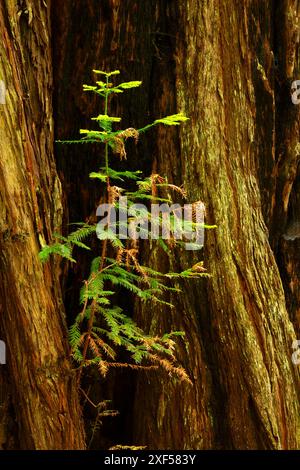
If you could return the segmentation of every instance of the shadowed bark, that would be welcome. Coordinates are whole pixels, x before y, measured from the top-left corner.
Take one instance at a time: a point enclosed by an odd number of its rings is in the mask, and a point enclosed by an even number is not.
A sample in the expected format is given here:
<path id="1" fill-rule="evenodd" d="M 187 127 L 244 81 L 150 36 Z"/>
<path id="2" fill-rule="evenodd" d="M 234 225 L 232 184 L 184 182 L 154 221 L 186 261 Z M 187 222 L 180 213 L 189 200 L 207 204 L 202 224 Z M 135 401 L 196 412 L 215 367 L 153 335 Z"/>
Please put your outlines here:
<path id="1" fill-rule="evenodd" d="M 218 230 L 207 232 L 204 257 L 212 277 L 207 284 L 208 313 L 213 347 L 207 353 L 216 355 L 218 382 L 225 398 L 222 420 L 229 432 L 228 436 L 223 436 L 225 447 L 242 448 L 297 448 L 299 444 L 299 374 L 291 359 L 291 347 L 295 334 L 287 313 L 283 288 L 274 256 L 270 246 L 264 218 L 263 206 L 265 185 L 261 180 L 262 170 L 271 177 L 268 167 L 274 169 L 271 127 L 275 132 L 274 119 L 275 105 L 273 79 L 273 30 L 274 12 L 268 3 L 254 2 L 234 2 L 234 8 L 226 2 L 180 2 L 182 33 L 178 43 L 177 60 L 178 107 L 191 117 L 192 124 L 185 135 L 181 130 L 181 155 L 185 163 L 184 182 L 207 204 L 207 221 L 218 225 Z M 268 188 L 268 195 L 272 199 L 272 191 Z M 260 127 L 262 120 L 265 115 L 264 127 Z"/>

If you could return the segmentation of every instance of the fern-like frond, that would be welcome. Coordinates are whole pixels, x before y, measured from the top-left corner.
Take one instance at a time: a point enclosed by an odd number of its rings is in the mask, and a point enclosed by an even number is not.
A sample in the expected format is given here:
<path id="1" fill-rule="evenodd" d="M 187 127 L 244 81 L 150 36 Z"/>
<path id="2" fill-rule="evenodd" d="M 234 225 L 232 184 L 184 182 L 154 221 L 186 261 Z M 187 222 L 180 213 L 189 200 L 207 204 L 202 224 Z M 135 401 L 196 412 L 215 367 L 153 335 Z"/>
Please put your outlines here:
<path id="1" fill-rule="evenodd" d="M 164 117 L 165 118 L 158 119 L 154 121 L 154 124 L 162 124 L 170 126 L 179 125 L 183 122 L 185 122 L 190 118 L 186 117 L 183 113 L 179 113 L 177 114 L 176 114 Z"/>
<path id="2" fill-rule="evenodd" d="M 76 260 L 72 258 L 72 251 L 71 247 L 65 244 L 57 243 L 56 244 L 50 245 L 45 245 L 41 250 L 39 253 L 39 259 L 43 262 L 47 262 L 51 254 L 56 254 L 62 257 L 67 259 L 72 262 L 76 262 Z"/>
<path id="3" fill-rule="evenodd" d="M 124 82 L 116 86 L 118 87 L 115 88 L 128 89 L 135 88 L 141 86 L 142 82 L 140 81 L 132 81 L 128 82 Z"/>
<path id="4" fill-rule="evenodd" d="M 96 117 L 90 119 L 93 120 L 100 122 L 112 122 L 110 123 L 116 122 L 120 122 L 121 120 L 121 118 L 119 117 L 114 117 L 106 115 L 103 115 L 101 114 Z"/>
<path id="5" fill-rule="evenodd" d="M 68 335 L 69 341 L 70 344 L 73 349 L 76 349 L 79 345 L 81 341 L 81 334 L 78 323 L 74 323 L 69 329 Z"/>
<path id="6" fill-rule="evenodd" d="M 103 75 L 109 78 L 109 77 L 120 74 L 120 70 L 116 70 L 109 72 L 99 70 L 95 69 L 93 69 L 93 71 L 94 73 Z"/>
<path id="7" fill-rule="evenodd" d="M 83 223 L 84 224 L 77 224 L 81 227 L 69 234 L 67 238 L 69 242 L 75 244 L 82 241 L 82 240 L 86 238 L 90 235 L 96 232 L 97 225 L 96 224 L 92 225 L 87 224 Z"/>

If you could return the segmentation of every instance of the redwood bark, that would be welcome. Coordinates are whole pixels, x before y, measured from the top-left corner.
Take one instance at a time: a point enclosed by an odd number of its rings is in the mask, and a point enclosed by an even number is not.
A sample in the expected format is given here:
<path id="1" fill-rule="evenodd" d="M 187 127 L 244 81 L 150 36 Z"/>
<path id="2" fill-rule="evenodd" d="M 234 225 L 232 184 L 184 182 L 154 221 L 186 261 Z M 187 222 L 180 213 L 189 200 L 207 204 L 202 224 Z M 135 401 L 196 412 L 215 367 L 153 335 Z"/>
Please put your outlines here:
<path id="1" fill-rule="evenodd" d="M 189 188 L 198 188 L 199 197 L 207 204 L 207 220 L 218 225 L 217 230 L 206 233 L 205 258 L 212 277 L 207 284 L 207 293 L 211 333 L 218 370 L 218 384 L 225 398 L 223 419 L 229 432 L 228 436 L 223 436 L 223 445 L 238 448 L 296 449 L 299 445 L 299 372 L 291 360 L 291 347 L 295 334 L 287 312 L 283 287 L 275 258 L 270 246 L 266 224 L 265 200 L 273 197 L 272 188 L 262 180 L 262 175 L 271 178 L 274 167 L 274 140 L 276 104 L 274 86 L 274 45 L 273 38 L 274 6 L 260 2 L 234 2 L 234 6 L 224 1 L 213 1 L 208 4 L 200 1 L 179 2 L 182 28 L 177 51 L 177 83 L 179 108 L 191 117 L 192 125 L 186 133 L 181 132 L 181 157 L 184 161 L 184 179 Z"/>
<path id="2" fill-rule="evenodd" d="M 6 84 L 6 105 L 0 105 L 1 120 L 0 127 L 0 250 L 1 337 L 7 344 L 7 366 L 9 385 L 9 393 L 12 399 L 18 430 L 18 436 L 21 449 L 84 449 L 84 433 L 77 388 L 68 358 L 64 312 L 58 278 L 59 266 L 55 263 L 43 267 L 38 258 L 38 253 L 44 243 L 50 240 L 53 230 L 60 230 L 62 214 L 61 187 L 56 171 L 53 153 L 52 80 L 50 33 L 50 2 L 13 1 L 7 0 L 0 4 L 0 29 L 1 33 L 0 54 L 0 76 Z"/>

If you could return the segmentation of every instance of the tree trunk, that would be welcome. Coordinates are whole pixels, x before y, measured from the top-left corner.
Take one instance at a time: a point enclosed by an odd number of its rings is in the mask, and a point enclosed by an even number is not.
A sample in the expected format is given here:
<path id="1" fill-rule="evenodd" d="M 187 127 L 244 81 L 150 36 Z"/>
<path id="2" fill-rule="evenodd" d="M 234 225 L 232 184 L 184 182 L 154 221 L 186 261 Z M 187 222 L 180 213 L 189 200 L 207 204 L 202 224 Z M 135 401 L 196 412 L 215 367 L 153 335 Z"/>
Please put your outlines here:
<path id="1" fill-rule="evenodd" d="M 52 73 L 50 35 L 50 3 L 25 1 L 17 2 L 6 0 L 0 4 L 0 28 L 2 36 L 0 47 L 0 76 L 7 86 L 6 104 L 0 106 L 1 119 L 0 136 L 0 249 L 1 337 L 5 340 L 7 347 L 7 366 L 9 373 L 9 389 L 18 425 L 18 435 L 21 449 L 78 449 L 84 447 L 84 433 L 74 376 L 68 360 L 64 312 L 58 278 L 59 266 L 55 263 L 43 268 L 37 256 L 42 245 L 51 239 L 52 230 L 60 230 L 62 214 L 61 187 L 56 171 L 53 155 L 53 129 L 51 93 L 52 89 Z"/>
<path id="2" fill-rule="evenodd" d="M 297 448 L 299 444 L 299 373 L 291 359 L 291 347 L 295 334 L 286 309 L 284 293 L 275 259 L 270 247 L 264 219 L 266 205 L 273 203 L 273 194 L 268 180 L 274 174 L 274 142 L 276 103 L 274 88 L 274 38 L 273 24 L 277 11 L 268 4 L 253 2 L 236 3 L 234 9 L 225 1 L 206 5 L 201 2 L 181 2 L 183 33 L 179 46 L 177 57 L 179 107 L 192 117 L 194 129 L 181 137 L 182 158 L 185 162 L 185 179 L 192 188 L 200 184 L 199 195 L 207 205 L 207 220 L 218 225 L 218 229 L 206 235 L 205 256 L 209 270 L 213 275 L 207 286 L 213 352 L 218 364 L 219 385 L 226 398 L 223 404 L 229 433 L 227 444 L 237 448 Z M 289 89 L 285 105 L 291 107 Z M 221 34 L 214 35 L 216 24 Z M 285 2 L 285 8 L 289 9 L 292 2 Z"/>
<path id="3" fill-rule="evenodd" d="M 204 258 L 212 278 L 205 284 L 206 296 L 200 286 L 191 296 L 191 285 L 185 290 L 182 310 L 178 304 L 177 317 L 172 321 L 176 328 L 181 328 L 185 319 L 190 323 L 184 327 L 190 336 L 192 330 L 192 318 L 199 319 L 199 344 L 203 344 L 212 376 L 213 388 L 212 404 L 215 445 L 223 448 L 274 449 L 296 449 L 299 445 L 299 373 L 291 360 L 292 346 L 295 334 L 286 309 L 284 293 L 277 265 L 270 246 L 264 217 L 268 221 L 268 208 L 273 204 L 274 185 L 280 192 L 279 184 L 271 180 L 276 171 L 274 134 L 276 106 L 274 86 L 273 25 L 277 11 L 260 2 L 235 2 L 234 7 L 227 2 L 177 1 L 178 30 L 176 45 L 176 81 L 177 109 L 191 118 L 190 125 L 180 131 L 180 156 L 176 152 L 164 130 L 158 143 L 158 160 L 155 164 L 158 173 L 167 174 L 172 182 L 181 171 L 190 200 L 203 200 L 207 208 L 207 222 L 218 226 L 217 230 L 207 232 Z M 141 378 L 136 397 L 136 430 L 143 443 L 149 438 L 149 421 L 151 420 L 151 444 L 156 448 L 160 446 L 159 436 L 173 448 L 178 445 L 176 437 L 184 425 L 184 419 L 178 420 L 178 407 L 188 406 L 189 400 L 183 387 L 181 399 L 173 395 L 173 386 L 164 381 L 160 394 L 165 397 L 163 408 L 159 406 L 158 380 L 144 382 Z M 289 152 L 289 160 L 279 174 L 283 187 L 288 186 L 288 193 L 295 177 L 298 159 L 294 144 L 298 135 L 295 131 Z M 164 312 L 151 310 L 151 325 L 161 324 Z M 196 397 L 203 397 L 201 373 L 196 374 Z M 180 445 L 195 448 L 195 443 L 186 432 Z M 195 356 L 189 353 L 184 361 L 187 370 L 191 370 Z M 203 415 L 194 404 L 195 422 L 203 422 Z M 285 2 L 285 14 L 291 22 L 291 2 Z M 183 264 L 193 259 L 190 253 L 182 256 Z M 163 107 L 170 96 L 165 92 L 161 101 Z M 193 421 L 185 412 L 183 416 L 193 428 Z M 148 324 L 149 312 L 145 309 L 144 324 Z M 285 106 L 291 108 L 289 89 Z M 150 419 L 145 409 L 154 412 Z M 205 366 L 200 361 L 200 367 L 204 372 Z M 298 124 L 293 124 L 293 130 L 298 129 Z M 161 262 L 156 262 L 156 267 L 161 268 Z M 294 111 L 294 119 L 300 116 Z M 297 48 L 295 41 L 291 47 Z"/>

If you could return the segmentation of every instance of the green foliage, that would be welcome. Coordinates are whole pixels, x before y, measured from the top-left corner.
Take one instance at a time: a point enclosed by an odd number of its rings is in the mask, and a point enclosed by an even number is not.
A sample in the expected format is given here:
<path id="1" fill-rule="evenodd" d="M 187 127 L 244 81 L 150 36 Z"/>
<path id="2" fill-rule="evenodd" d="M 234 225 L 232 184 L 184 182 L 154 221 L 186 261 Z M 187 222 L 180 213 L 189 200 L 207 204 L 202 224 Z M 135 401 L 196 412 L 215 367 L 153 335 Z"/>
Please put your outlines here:
<path id="1" fill-rule="evenodd" d="M 154 124 L 162 124 L 170 126 L 179 125 L 183 122 L 187 121 L 190 118 L 188 118 L 181 113 L 173 115 L 169 116 L 168 116 L 164 118 L 160 119 L 154 121 Z"/>
<path id="2" fill-rule="evenodd" d="M 90 178 L 95 178 L 99 179 L 103 182 L 107 182 L 107 176 L 111 180 L 121 181 L 124 182 L 124 178 L 134 180 L 138 179 L 140 177 L 141 171 L 117 171 L 111 168 L 108 168 L 102 167 L 100 168 L 101 172 L 93 172 L 89 174 Z"/>
<path id="3" fill-rule="evenodd" d="M 39 257 L 42 262 L 47 262 L 51 254 L 55 254 L 67 259 L 72 262 L 76 263 L 76 260 L 72 256 L 72 250 L 75 245 L 86 250 L 90 250 L 90 247 L 81 242 L 91 234 L 96 232 L 96 225 L 89 225 L 84 223 L 76 224 L 81 227 L 67 236 L 69 237 L 64 237 L 59 234 L 53 234 L 56 239 L 61 240 L 61 242 L 55 243 L 51 245 L 45 245 L 39 253 Z"/>
<path id="4" fill-rule="evenodd" d="M 139 263 L 139 254 L 135 240 L 124 242 L 112 233 L 111 228 L 107 226 L 96 234 L 101 241 L 101 255 L 92 259 L 89 277 L 84 282 L 80 292 L 80 302 L 82 309 L 69 331 L 69 339 L 74 360 L 79 363 L 81 367 L 96 366 L 104 376 L 110 367 L 162 367 L 182 380 L 190 381 L 184 369 L 176 364 L 175 353 L 175 339 L 184 336 L 183 332 L 175 331 L 158 336 L 151 336 L 142 331 L 129 315 L 125 314 L 115 301 L 116 293 L 126 291 L 136 296 L 143 302 L 149 303 L 149 309 L 153 303 L 173 306 L 164 298 L 166 292 L 174 293 L 180 290 L 171 285 L 171 280 L 183 278 L 190 279 L 208 275 L 200 262 L 181 273 L 161 273 Z M 104 98 L 104 108 L 102 113 L 90 119 L 99 125 L 100 130 L 88 129 L 80 129 L 82 138 L 78 140 L 58 142 L 67 144 L 86 143 L 98 143 L 104 146 L 103 165 L 99 170 L 90 173 L 90 178 L 98 180 L 105 190 L 108 201 L 118 208 L 120 194 L 127 195 L 129 208 L 132 212 L 129 219 L 125 224 L 127 229 L 131 219 L 141 221 L 140 230 L 144 230 L 142 224 L 153 216 L 148 209 L 137 211 L 133 210 L 135 201 L 172 202 L 170 192 L 175 191 L 185 198 L 185 193 L 183 189 L 171 184 L 159 175 L 153 175 L 142 179 L 140 171 L 127 170 L 119 171 L 109 166 L 109 150 L 119 155 L 120 159 L 126 158 L 125 144 L 129 137 L 137 141 L 140 134 L 157 125 L 176 126 L 187 121 L 187 117 L 180 113 L 158 119 L 139 130 L 132 128 L 112 130 L 114 126 L 120 124 L 122 118 L 108 115 L 109 97 L 140 86 L 140 81 L 123 82 L 115 86 L 110 80 L 120 74 L 119 70 L 108 72 L 93 70 L 102 79 L 96 81 L 96 85 L 84 85 L 82 90 L 97 94 Z M 56 234 L 54 243 L 43 247 L 40 253 L 40 260 L 46 262 L 52 254 L 61 256 L 73 262 L 72 251 L 74 246 L 90 251 L 90 246 L 83 242 L 96 232 L 96 225 L 81 223 L 66 237 Z M 177 242 L 173 236 L 171 243 L 160 238 L 157 242 L 169 256 Z M 133 362 L 117 362 L 118 347 L 124 348 L 131 357 Z M 112 181 L 122 182 L 131 181 L 131 190 L 110 185 Z M 176 220 L 173 216 L 171 235 L 177 228 Z M 160 227 L 163 221 L 160 214 L 156 221 Z M 111 246 L 109 253 L 113 252 L 114 256 L 108 256 L 108 245 Z"/>
<path id="5" fill-rule="evenodd" d="M 109 78 L 110 77 L 114 75 L 116 75 L 120 74 L 120 71 L 118 70 L 113 71 L 109 72 L 108 72 L 97 70 L 94 69 L 93 71 L 94 73 L 104 75 Z M 82 85 L 85 86 L 87 85 Z"/>
<path id="6" fill-rule="evenodd" d="M 67 244 L 55 243 L 57 244 L 49 245 L 45 245 L 42 249 L 39 254 L 39 257 L 42 262 L 47 262 L 51 254 L 56 254 L 61 256 L 62 257 L 67 259 L 72 262 L 77 262 L 71 257 L 72 251 L 71 247 Z"/>
<path id="7" fill-rule="evenodd" d="M 100 127 L 101 128 L 105 131 L 107 132 L 111 132 L 112 130 L 112 126 L 114 122 L 120 122 L 121 120 L 121 118 L 108 116 L 109 115 L 99 115 L 96 117 L 90 119 L 97 121 Z"/>

